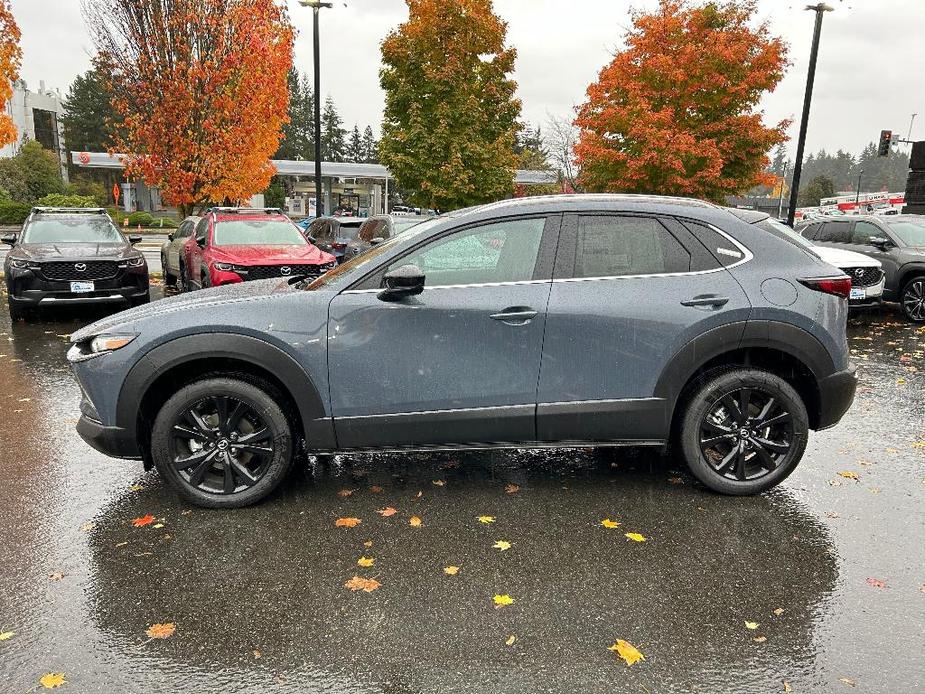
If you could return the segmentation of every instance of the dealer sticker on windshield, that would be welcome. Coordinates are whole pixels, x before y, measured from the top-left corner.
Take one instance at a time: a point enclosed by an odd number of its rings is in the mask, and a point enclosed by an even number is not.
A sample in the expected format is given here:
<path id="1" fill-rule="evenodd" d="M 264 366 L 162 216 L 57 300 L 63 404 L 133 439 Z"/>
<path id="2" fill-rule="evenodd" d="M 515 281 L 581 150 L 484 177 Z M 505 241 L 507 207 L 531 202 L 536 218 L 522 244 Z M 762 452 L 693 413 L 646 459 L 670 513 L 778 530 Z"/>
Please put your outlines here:
<path id="1" fill-rule="evenodd" d="M 865 299 L 866 297 L 866 292 L 864 288 L 851 288 L 850 293 L 850 300 Z"/>
<path id="2" fill-rule="evenodd" d="M 86 293 L 94 291 L 94 282 L 80 281 L 73 281 L 70 283 L 71 293 Z"/>

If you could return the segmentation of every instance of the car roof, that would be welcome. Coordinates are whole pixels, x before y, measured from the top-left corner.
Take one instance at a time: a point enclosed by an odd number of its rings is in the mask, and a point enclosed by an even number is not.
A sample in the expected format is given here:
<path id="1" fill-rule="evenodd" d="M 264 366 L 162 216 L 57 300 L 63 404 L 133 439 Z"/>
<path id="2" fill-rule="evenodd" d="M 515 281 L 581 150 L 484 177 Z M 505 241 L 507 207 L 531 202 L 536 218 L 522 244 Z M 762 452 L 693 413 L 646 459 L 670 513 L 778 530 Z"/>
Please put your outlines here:
<path id="1" fill-rule="evenodd" d="M 750 224 L 755 224 L 770 218 L 770 214 L 756 210 L 728 207 L 724 208 L 738 218 L 743 221 Z"/>

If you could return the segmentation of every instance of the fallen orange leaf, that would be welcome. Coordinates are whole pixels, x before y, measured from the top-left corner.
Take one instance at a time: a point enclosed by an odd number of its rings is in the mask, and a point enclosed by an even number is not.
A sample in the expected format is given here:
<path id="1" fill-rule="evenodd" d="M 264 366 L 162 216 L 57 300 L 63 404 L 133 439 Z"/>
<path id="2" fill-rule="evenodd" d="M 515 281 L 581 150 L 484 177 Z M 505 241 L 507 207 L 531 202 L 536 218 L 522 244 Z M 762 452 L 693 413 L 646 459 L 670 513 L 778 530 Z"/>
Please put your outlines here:
<path id="1" fill-rule="evenodd" d="M 519 485 L 515 484 L 507 484 L 504 491 L 508 494 L 512 494 L 517 493 L 520 489 Z"/>
<path id="2" fill-rule="evenodd" d="M 618 638 L 615 643 L 607 649 L 617 653 L 618 656 L 626 662 L 628 667 L 639 661 L 645 659 L 643 655 L 638 649 L 628 642 Z"/>
<path id="3" fill-rule="evenodd" d="M 422 520 L 420 517 L 416 516 L 412 516 L 409 520 L 409 524 L 414 527 L 418 527 L 422 526 Z"/>
<path id="4" fill-rule="evenodd" d="M 168 638 L 174 634 L 176 627 L 174 623 L 158 623 L 150 626 L 146 631 L 147 636 L 152 639 L 164 639 Z"/>
<path id="5" fill-rule="evenodd" d="M 397 512 L 395 508 L 391 507 L 387 507 L 376 511 L 380 516 L 385 517 L 389 517 L 393 515 Z"/>
<path id="6" fill-rule="evenodd" d="M 338 497 L 345 498 L 351 496 L 354 492 L 354 490 L 350 489 L 342 489 L 337 492 Z"/>
<path id="7" fill-rule="evenodd" d="M 872 587 L 881 588 L 881 589 L 886 587 L 886 583 L 880 579 L 874 578 L 867 578 L 866 583 Z"/>
<path id="8" fill-rule="evenodd" d="M 343 518 L 340 518 L 335 521 L 335 527 L 346 527 L 351 528 L 356 526 L 361 523 L 361 519 L 353 517 L 347 517 Z"/>
<path id="9" fill-rule="evenodd" d="M 47 689 L 51 689 L 59 687 L 66 683 L 64 673 L 47 673 L 40 678 L 39 682 L 41 686 Z"/>
<path id="10" fill-rule="evenodd" d="M 383 488 L 378 485 L 374 485 L 369 488 L 369 492 L 375 493 L 379 493 L 383 492 Z"/>
<path id="11" fill-rule="evenodd" d="M 373 546 L 373 542 L 370 540 L 363 542 L 364 547 L 369 548 Z"/>
<path id="12" fill-rule="evenodd" d="M 152 514 L 148 514 L 138 518 L 136 518 L 131 522 L 134 527 L 141 527 L 146 526 L 154 522 L 155 518 Z"/>
<path id="13" fill-rule="evenodd" d="M 344 584 L 344 587 L 356 592 L 357 591 L 372 592 L 382 585 L 374 579 L 368 579 L 357 576 L 355 576 Z"/>

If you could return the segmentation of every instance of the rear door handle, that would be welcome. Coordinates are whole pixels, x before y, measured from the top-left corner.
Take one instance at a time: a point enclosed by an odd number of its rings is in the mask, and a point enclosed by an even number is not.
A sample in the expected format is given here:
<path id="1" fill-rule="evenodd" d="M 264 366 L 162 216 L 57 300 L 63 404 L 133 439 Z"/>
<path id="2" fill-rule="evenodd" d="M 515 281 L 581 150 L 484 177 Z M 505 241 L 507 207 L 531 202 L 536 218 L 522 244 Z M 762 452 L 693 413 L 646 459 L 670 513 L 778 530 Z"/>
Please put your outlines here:
<path id="1" fill-rule="evenodd" d="M 681 302 L 681 305 L 692 307 L 714 307 L 718 308 L 724 306 L 729 302 L 729 298 L 713 295 L 701 295 Z"/>
<path id="2" fill-rule="evenodd" d="M 491 319 L 500 321 L 512 325 L 524 325 L 537 316 L 538 312 L 528 307 L 510 307 L 498 313 L 490 314 Z"/>

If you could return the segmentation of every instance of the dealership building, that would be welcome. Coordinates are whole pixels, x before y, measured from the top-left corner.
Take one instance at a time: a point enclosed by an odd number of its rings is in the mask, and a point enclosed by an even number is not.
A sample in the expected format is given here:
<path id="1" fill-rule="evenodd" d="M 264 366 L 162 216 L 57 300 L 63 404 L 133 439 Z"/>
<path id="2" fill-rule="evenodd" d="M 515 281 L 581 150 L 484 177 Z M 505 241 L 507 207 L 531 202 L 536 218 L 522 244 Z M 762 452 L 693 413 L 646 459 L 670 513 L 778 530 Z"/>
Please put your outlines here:
<path id="1" fill-rule="evenodd" d="M 348 212 L 358 216 L 367 216 L 385 212 L 390 188 L 395 182 L 387 167 L 377 164 L 322 162 L 322 193 L 324 210 Z M 315 216 L 315 163 L 311 161 L 273 160 L 278 176 L 286 186 L 286 211 L 293 216 Z M 147 187 L 142 182 L 122 183 L 123 194 L 121 201 L 126 210 L 158 211 L 163 208 L 158 190 Z M 123 155 L 88 152 L 72 152 L 73 164 L 83 168 L 120 170 L 124 168 Z M 514 182 L 519 186 L 556 184 L 557 180 L 555 173 L 550 171 L 516 171 Z M 252 206 L 263 206 L 262 195 L 251 201 Z"/>
<path id="2" fill-rule="evenodd" d="M 38 91 L 31 91 L 23 80 L 13 82 L 13 96 L 4 105 L 4 113 L 11 118 L 19 136 L 15 142 L 0 148 L 0 157 L 10 158 L 16 155 L 24 143 L 30 140 L 38 141 L 44 148 L 56 153 L 60 161 L 63 178 L 67 181 L 67 154 L 64 141 L 61 117 L 64 111 L 61 94 L 57 91 L 46 89 L 44 82 L 40 82 Z"/>

